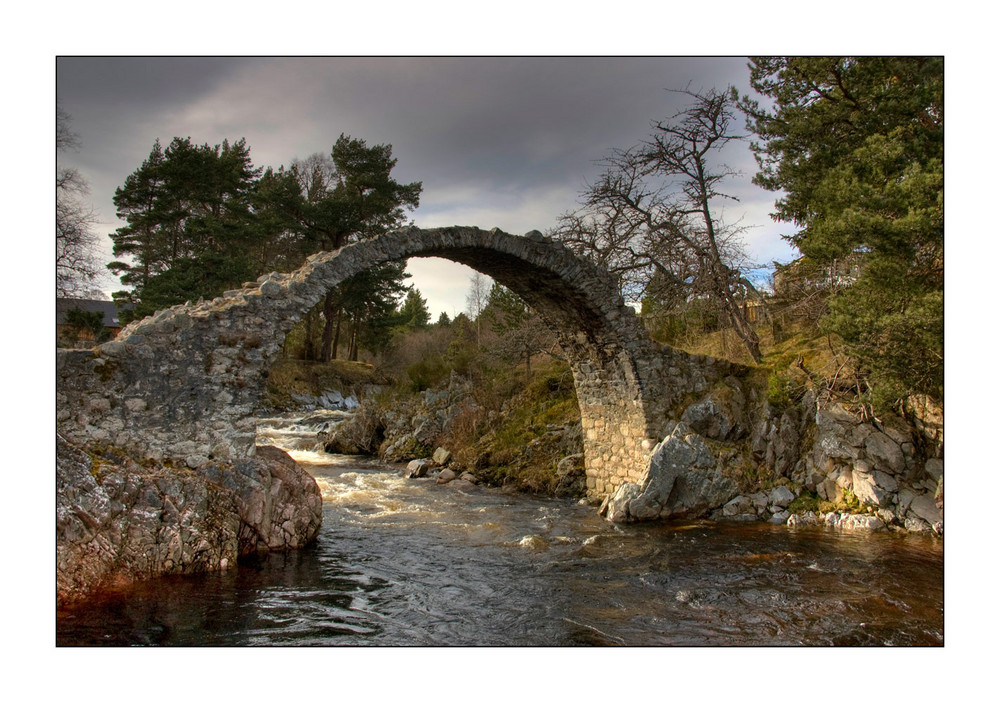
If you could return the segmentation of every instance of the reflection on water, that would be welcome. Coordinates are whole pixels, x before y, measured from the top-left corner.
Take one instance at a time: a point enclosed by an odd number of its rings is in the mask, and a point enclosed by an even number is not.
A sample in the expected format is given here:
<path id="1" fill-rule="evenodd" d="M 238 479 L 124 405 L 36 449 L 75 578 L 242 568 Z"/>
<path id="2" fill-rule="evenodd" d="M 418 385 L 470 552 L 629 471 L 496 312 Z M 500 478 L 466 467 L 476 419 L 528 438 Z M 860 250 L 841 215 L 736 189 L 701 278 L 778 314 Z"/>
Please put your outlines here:
<path id="1" fill-rule="evenodd" d="M 430 479 L 407 480 L 391 468 L 355 458 L 326 456 L 331 463 L 308 465 L 324 493 L 324 521 L 318 543 L 299 552 L 270 555 L 221 574 L 159 579 L 58 615 L 58 644 L 287 645 L 937 645 L 943 644 L 943 559 L 940 539 L 888 534 L 860 535 L 762 525 L 696 523 L 619 526 L 603 521 L 593 508 L 562 501 L 436 484 Z"/>

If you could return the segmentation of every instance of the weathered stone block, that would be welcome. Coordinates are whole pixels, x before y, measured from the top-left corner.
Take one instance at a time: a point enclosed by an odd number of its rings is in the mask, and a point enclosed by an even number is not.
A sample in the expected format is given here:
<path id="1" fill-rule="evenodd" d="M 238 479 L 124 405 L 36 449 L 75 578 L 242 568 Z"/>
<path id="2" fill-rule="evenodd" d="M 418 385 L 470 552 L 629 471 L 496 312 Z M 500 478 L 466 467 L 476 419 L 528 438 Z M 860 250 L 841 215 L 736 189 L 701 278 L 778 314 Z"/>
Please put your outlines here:
<path id="1" fill-rule="evenodd" d="M 786 508 L 795 498 L 794 493 L 784 486 L 777 486 L 770 492 L 768 499 L 769 504 L 773 505 L 780 508 Z"/>
<path id="2" fill-rule="evenodd" d="M 876 467 L 891 473 L 901 473 L 906 469 L 904 456 L 901 447 L 886 434 L 878 432 L 874 432 L 867 437 L 864 445 L 865 451 L 874 463 Z"/>

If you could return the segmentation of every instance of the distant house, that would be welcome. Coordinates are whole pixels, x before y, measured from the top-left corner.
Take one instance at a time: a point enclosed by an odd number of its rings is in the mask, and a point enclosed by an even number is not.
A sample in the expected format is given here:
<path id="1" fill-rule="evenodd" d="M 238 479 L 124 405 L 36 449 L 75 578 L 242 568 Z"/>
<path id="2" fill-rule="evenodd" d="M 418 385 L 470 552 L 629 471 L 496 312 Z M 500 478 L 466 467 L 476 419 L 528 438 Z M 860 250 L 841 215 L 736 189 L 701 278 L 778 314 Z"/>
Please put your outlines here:
<path id="1" fill-rule="evenodd" d="M 834 259 L 831 263 L 819 264 L 805 257 L 801 257 L 787 264 L 777 264 L 773 279 L 775 294 L 778 298 L 785 297 L 800 298 L 814 292 L 849 287 L 860 275 L 861 255 L 855 254 L 843 259 Z"/>
<path id="2" fill-rule="evenodd" d="M 122 328 L 119 316 L 119 309 L 129 309 L 133 307 L 130 303 L 119 307 L 112 301 L 79 299 L 57 298 L 56 305 L 56 331 L 57 341 L 68 339 L 75 341 L 94 341 L 94 335 L 88 330 L 75 330 L 67 324 L 66 313 L 72 309 L 79 309 L 85 312 L 100 313 L 103 317 L 103 325 L 109 333 L 109 338 L 113 339 Z"/>

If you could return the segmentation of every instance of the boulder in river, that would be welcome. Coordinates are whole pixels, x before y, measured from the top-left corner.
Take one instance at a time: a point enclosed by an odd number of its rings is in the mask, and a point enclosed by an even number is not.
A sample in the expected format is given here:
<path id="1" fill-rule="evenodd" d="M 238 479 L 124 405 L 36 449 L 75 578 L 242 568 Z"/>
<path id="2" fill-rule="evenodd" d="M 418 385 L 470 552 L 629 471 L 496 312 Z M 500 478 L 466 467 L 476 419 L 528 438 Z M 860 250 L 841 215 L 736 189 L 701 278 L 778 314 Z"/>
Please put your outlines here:
<path id="1" fill-rule="evenodd" d="M 403 472 L 403 478 L 412 478 L 410 479 L 425 477 L 427 474 L 431 462 L 426 459 L 416 459 L 409 462 Z"/>
<path id="2" fill-rule="evenodd" d="M 441 470 L 436 479 L 436 484 L 445 484 L 457 478 L 456 474 L 453 470 L 445 468 Z"/>
<path id="3" fill-rule="evenodd" d="M 236 564 L 241 526 L 235 494 L 190 471 L 137 463 L 118 453 L 90 454 L 57 436 L 56 495 L 56 571 L 57 601 L 73 601 L 100 587 L 122 585 L 155 575 L 220 570 Z"/>
<path id="4" fill-rule="evenodd" d="M 57 601 L 70 602 L 102 587 L 121 585 L 160 575 L 204 572 L 234 567 L 239 556 L 264 551 L 298 548 L 314 540 L 320 528 L 322 500 L 316 481 L 283 451 L 275 447 L 258 446 L 256 458 L 237 466 L 208 462 L 194 470 L 148 461 L 139 462 L 115 447 L 79 448 L 57 435 Z"/>
<path id="5" fill-rule="evenodd" d="M 704 439 L 682 422 L 654 449 L 647 476 L 641 485 L 624 483 L 609 501 L 607 509 L 608 519 L 617 522 L 674 517 L 700 517 L 713 509 L 721 507 L 738 494 L 737 485 L 722 470 Z"/>

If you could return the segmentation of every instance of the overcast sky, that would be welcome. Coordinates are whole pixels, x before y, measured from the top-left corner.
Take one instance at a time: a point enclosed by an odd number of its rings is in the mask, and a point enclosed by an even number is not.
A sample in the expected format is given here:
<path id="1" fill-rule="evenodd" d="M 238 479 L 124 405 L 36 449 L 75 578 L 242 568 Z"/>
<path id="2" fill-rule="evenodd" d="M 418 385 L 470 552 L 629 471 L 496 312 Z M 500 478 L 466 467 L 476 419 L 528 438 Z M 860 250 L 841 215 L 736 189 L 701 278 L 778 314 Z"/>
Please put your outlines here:
<path id="1" fill-rule="evenodd" d="M 721 88 L 730 85 L 749 92 L 747 61 L 743 58 L 606 58 L 195 58 L 64 57 L 56 60 L 57 98 L 81 141 L 80 150 L 61 156 L 61 163 L 76 166 L 91 186 L 91 199 L 105 235 L 119 226 L 112 200 L 114 191 L 147 157 L 157 137 L 165 147 L 173 137 L 190 137 L 198 144 L 246 138 L 255 165 L 277 167 L 316 152 L 328 152 L 341 132 L 373 144 L 390 143 L 398 163 L 393 175 L 401 182 L 423 181 L 422 205 L 411 215 L 419 227 L 468 225 L 520 234 L 553 227 L 559 215 L 575 207 L 581 190 L 600 170 L 599 160 L 613 147 L 627 147 L 649 134 L 651 120 L 669 118 L 689 99 L 670 90 Z M 775 196 L 749 183 L 756 167 L 748 148 L 742 146 L 728 153 L 725 160 L 745 174 L 729 186 L 741 202 L 727 206 L 726 220 L 742 219 L 750 228 L 745 236 L 752 259 L 763 263 L 795 256 L 780 235 L 791 230 L 769 220 Z M 435 319 L 441 310 L 451 315 L 464 310 L 470 270 L 448 261 L 411 260 L 412 281 L 428 299 Z M 116 279 L 108 278 L 105 289 L 117 290 Z M 106 259 L 111 260 L 111 242 L 106 237 Z"/>

